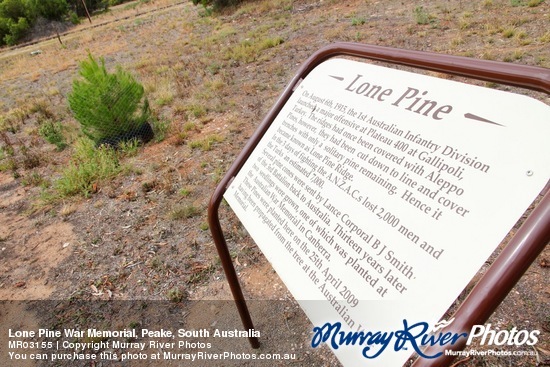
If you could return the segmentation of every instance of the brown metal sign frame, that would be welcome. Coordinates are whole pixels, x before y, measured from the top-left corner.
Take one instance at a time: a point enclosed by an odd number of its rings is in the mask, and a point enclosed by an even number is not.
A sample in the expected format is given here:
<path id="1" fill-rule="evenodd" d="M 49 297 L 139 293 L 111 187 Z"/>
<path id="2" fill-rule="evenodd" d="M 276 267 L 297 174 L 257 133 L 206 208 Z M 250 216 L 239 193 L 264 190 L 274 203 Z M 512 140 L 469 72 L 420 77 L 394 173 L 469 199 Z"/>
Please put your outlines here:
<path id="1" fill-rule="evenodd" d="M 348 56 L 379 61 L 508 85 L 537 91 L 550 94 L 550 69 L 463 57 L 369 45 L 350 43 L 336 43 L 321 49 L 311 56 L 300 68 L 236 159 L 217 187 L 210 200 L 208 211 L 208 223 L 228 282 L 244 327 L 246 329 L 254 329 L 253 323 L 224 237 L 219 218 L 219 208 L 225 192 L 276 117 L 300 82 L 317 66 L 330 58 L 338 56 Z M 455 321 L 445 330 L 457 333 L 469 332 L 474 325 L 483 324 L 497 308 L 532 263 L 550 241 L 550 190 L 546 190 L 546 194 L 494 262 L 460 306 L 454 315 Z M 444 355 L 435 359 L 417 358 L 413 367 L 441 367 L 450 365 L 454 357 Z M 452 346 L 430 348 L 426 353 L 432 355 L 445 349 L 462 350 L 466 345 L 464 341 Z M 259 348 L 260 344 L 256 337 L 249 337 L 252 348 Z"/>

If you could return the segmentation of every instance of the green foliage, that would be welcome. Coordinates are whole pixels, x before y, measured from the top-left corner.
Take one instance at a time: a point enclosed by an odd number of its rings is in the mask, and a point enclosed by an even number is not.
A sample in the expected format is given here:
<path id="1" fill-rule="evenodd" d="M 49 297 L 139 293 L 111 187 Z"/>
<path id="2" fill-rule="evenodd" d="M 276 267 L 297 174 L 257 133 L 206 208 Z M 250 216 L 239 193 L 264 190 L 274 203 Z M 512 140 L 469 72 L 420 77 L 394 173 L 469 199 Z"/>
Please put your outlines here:
<path id="1" fill-rule="evenodd" d="M 88 59 L 80 64 L 80 74 L 83 80 L 74 80 L 73 89 L 68 98 L 70 107 L 75 117 L 81 126 L 83 133 L 97 144 L 108 142 L 113 139 L 118 140 L 128 140 L 134 137 L 131 133 L 138 130 L 146 123 L 150 116 L 150 111 L 148 102 L 144 95 L 144 88 L 132 75 L 118 67 L 115 73 L 110 73 L 106 70 L 103 58 L 100 64 L 90 54 Z M 129 139 L 120 139 L 127 135 Z"/>
<path id="2" fill-rule="evenodd" d="M 22 38 L 30 27 L 32 22 L 34 19 L 34 13 L 24 0 L 4 0 L 0 2 L 0 45 L 6 45 L 13 46 Z"/>
<path id="3" fill-rule="evenodd" d="M 4 0 L 0 2 L 0 45 L 14 45 L 23 37 L 29 28 L 33 18 L 31 8 L 28 7 L 26 2 L 22 0 Z"/>
<path id="4" fill-rule="evenodd" d="M 169 214 L 170 218 L 174 220 L 187 219 L 195 217 L 201 214 L 201 209 L 193 205 L 188 204 L 190 205 L 185 205 L 179 206 L 173 209 Z"/>
<path id="5" fill-rule="evenodd" d="M 31 18 L 32 13 L 26 2 L 22 0 L 0 0 L 0 45 L 15 45 L 31 26 L 28 18 Z"/>
<path id="6" fill-rule="evenodd" d="M 186 197 L 188 197 L 192 192 L 190 188 L 181 188 L 178 192 L 181 196 Z"/>
<path id="7" fill-rule="evenodd" d="M 434 21 L 434 17 L 422 6 L 417 6 L 413 11 L 416 23 L 420 25 L 426 25 L 431 23 Z"/>
<path id="8" fill-rule="evenodd" d="M 26 18 L 19 18 L 16 22 L 8 18 L 8 30 L 9 34 L 5 35 L 4 40 L 5 44 L 12 46 L 16 44 L 25 34 L 30 27 L 30 26 Z"/>
<path id="9" fill-rule="evenodd" d="M 18 178 L 19 176 L 17 163 L 15 159 L 13 158 L 8 158 L 6 159 L 1 159 L 0 162 L 0 172 L 11 172 L 14 178 Z"/>
<path id="10" fill-rule="evenodd" d="M 69 10 L 69 6 L 66 0 L 28 0 L 28 4 L 29 6 L 35 14 L 42 16 L 47 19 L 54 20 L 59 20 L 63 19 L 65 15 L 67 15 Z"/>
<path id="11" fill-rule="evenodd" d="M 170 128 L 170 121 L 165 119 L 161 119 L 155 118 L 152 123 L 152 127 L 155 137 L 155 141 L 158 142 L 163 141 L 165 138 L 167 133 Z"/>
<path id="12" fill-rule="evenodd" d="M 355 17 L 353 18 L 352 19 L 352 24 L 353 26 L 357 26 L 364 25 L 366 23 L 366 19 L 363 17 Z"/>
<path id="13" fill-rule="evenodd" d="M 118 147 L 123 155 L 128 157 L 135 156 L 137 155 L 139 147 L 139 140 L 135 139 L 131 139 L 127 141 L 121 141 L 118 145 Z"/>
<path id="14" fill-rule="evenodd" d="M 71 10 L 75 12 L 78 16 L 82 17 L 86 16 L 86 12 L 86 8 L 90 14 L 97 10 L 104 9 L 108 9 L 109 4 L 109 0 L 85 0 L 86 7 L 87 8 L 83 7 L 82 0 L 67 0 L 67 4 L 68 3 Z"/>
<path id="15" fill-rule="evenodd" d="M 172 302 L 177 303 L 183 301 L 185 298 L 185 294 L 181 289 L 177 287 L 174 287 L 169 290 L 168 290 L 166 295 L 168 299 Z"/>
<path id="16" fill-rule="evenodd" d="M 225 58 L 248 63 L 257 60 L 262 51 L 272 48 L 284 43 L 284 39 L 278 36 L 274 37 L 270 37 L 247 39 L 241 42 L 240 44 L 229 47 L 224 56 Z"/>
<path id="17" fill-rule="evenodd" d="M 62 177 L 54 183 L 54 188 L 60 198 L 77 195 L 81 195 L 87 197 L 95 190 L 94 185 L 103 180 L 113 177 L 121 171 L 116 152 L 112 149 L 104 146 L 97 148 L 94 146 L 93 142 L 87 139 L 79 139 L 75 145 L 75 152 L 68 167 L 62 172 Z"/>
<path id="18" fill-rule="evenodd" d="M 9 27 L 8 20 L 10 19 L 6 18 L 0 17 L 0 46 L 4 44 L 5 44 L 4 37 L 9 34 Z"/>
<path id="19" fill-rule="evenodd" d="M 44 178 L 44 177 L 37 172 L 32 172 L 22 178 L 21 182 L 23 186 L 37 186 L 47 187 L 48 183 Z"/>
<path id="20" fill-rule="evenodd" d="M 77 14 L 73 11 L 69 11 L 68 16 L 69 21 L 74 25 L 80 24 L 80 19 Z"/>
<path id="21" fill-rule="evenodd" d="M 18 20 L 20 18 L 26 18 L 29 14 L 30 9 L 25 1 L 21 0 L 4 0 L 0 2 L 0 17 L 14 20 Z"/>
<path id="22" fill-rule="evenodd" d="M 59 122 L 55 122 L 49 119 L 47 119 L 41 123 L 39 129 L 39 133 L 47 142 L 56 146 L 58 151 L 64 150 L 67 145 L 64 137 L 62 133 L 61 125 Z"/>
<path id="23" fill-rule="evenodd" d="M 84 0 L 86 7 L 84 7 L 82 0 L 0 0 L 0 46 L 5 45 L 13 45 L 19 42 L 26 32 L 34 23 L 37 17 L 41 17 L 51 20 L 61 21 L 67 19 L 74 24 L 79 24 L 79 17 L 83 17 L 87 15 L 86 8 L 91 15 L 94 11 L 103 10 L 107 10 L 109 6 L 126 2 L 131 0 Z"/>
<path id="24" fill-rule="evenodd" d="M 231 6 L 234 6 L 244 1 L 242 0 L 191 0 L 195 6 L 199 4 L 202 5 L 205 9 L 212 8 L 215 10 L 217 10 Z"/>
<path id="25" fill-rule="evenodd" d="M 208 136 L 203 139 L 193 141 L 189 143 L 190 148 L 193 149 L 199 149 L 203 151 L 207 151 L 211 150 L 214 144 L 220 142 L 224 141 L 223 137 L 220 136 L 216 134 L 215 134 Z"/>

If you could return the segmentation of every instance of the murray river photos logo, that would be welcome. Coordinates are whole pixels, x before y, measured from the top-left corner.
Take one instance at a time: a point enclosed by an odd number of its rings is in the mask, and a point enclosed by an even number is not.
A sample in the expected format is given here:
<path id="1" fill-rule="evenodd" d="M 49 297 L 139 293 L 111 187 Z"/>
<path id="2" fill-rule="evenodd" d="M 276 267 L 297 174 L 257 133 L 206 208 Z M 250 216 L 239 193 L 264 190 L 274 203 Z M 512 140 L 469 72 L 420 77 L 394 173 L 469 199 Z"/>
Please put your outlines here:
<path id="1" fill-rule="evenodd" d="M 498 346 L 508 345 L 513 346 L 534 346 L 538 341 L 539 330 L 528 331 L 524 330 L 519 330 L 515 327 L 510 330 L 494 330 L 491 324 L 483 325 L 474 325 L 469 333 L 442 332 L 440 330 L 451 324 L 454 319 L 447 321 L 443 320 L 438 323 L 430 330 L 427 322 L 419 322 L 411 325 L 407 320 L 403 320 L 403 329 L 393 331 L 344 331 L 340 322 L 332 323 L 326 323 L 320 327 L 314 327 L 311 345 L 314 349 L 322 343 L 326 343 L 335 350 L 345 346 L 362 346 L 362 354 L 363 358 L 373 359 L 381 355 L 387 349 L 396 351 L 413 349 L 420 357 L 431 359 L 442 356 L 444 352 L 439 352 L 433 355 L 423 354 L 423 348 L 431 346 L 438 346 L 453 345 L 463 338 L 467 339 L 466 346 L 475 341 L 481 345 Z"/>

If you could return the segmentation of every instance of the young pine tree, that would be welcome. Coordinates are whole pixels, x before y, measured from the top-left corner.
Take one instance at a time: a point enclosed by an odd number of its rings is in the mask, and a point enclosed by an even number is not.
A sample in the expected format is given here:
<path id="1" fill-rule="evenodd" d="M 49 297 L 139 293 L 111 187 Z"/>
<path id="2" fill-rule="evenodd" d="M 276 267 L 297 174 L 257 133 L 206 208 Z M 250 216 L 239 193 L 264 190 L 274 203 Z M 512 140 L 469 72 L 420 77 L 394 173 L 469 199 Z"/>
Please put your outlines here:
<path id="1" fill-rule="evenodd" d="M 152 131 L 150 126 L 147 122 L 150 116 L 149 104 L 144 94 L 144 87 L 130 74 L 118 66 L 115 73 L 110 73 L 106 70 L 104 61 L 102 57 L 99 64 L 90 53 L 88 59 L 80 64 L 80 75 L 82 79 L 74 79 L 73 84 L 73 89 L 68 98 L 70 107 L 75 117 L 81 126 L 82 132 L 98 145 L 105 143 L 116 146 L 119 142 L 136 138 L 144 142 L 149 141 L 152 137 Z"/>

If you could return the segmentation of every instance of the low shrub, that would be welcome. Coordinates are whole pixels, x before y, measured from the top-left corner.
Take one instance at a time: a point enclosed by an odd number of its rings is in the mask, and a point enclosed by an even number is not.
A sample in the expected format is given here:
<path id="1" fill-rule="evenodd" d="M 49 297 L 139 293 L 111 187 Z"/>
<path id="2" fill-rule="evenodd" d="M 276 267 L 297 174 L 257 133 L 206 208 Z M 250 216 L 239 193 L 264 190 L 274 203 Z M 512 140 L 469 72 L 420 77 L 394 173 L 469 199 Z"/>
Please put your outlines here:
<path id="1" fill-rule="evenodd" d="M 55 145 L 58 151 L 62 151 L 67 145 L 64 137 L 62 131 L 62 127 L 59 122 L 55 122 L 49 119 L 45 119 L 41 124 L 39 128 L 39 134 L 49 143 Z"/>
<path id="2" fill-rule="evenodd" d="M 80 75 L 82 79 L 74 79 L 72 92 L 68 96 L 69 105 L 76 119 L 80 124 L 83 133 L 98 145 L 105 144 L 116 146 L 121 142 L 136 139 L 146 142 L 152 139 L 154 134 L 151 127 L 147 121 L 151 115 L 148 101 L 144 94 L 144 87 L 130 74 L 118 66 L 113 74 L 106 71 L 105 62 L 102 57 L 99 64 L 90 53 L 88 60 L 80 63 Z"/>
<path id="3" fill-rule="evenodd" d="M 121 170 L 117 154 L 113 149 L 106 147 L 95 147 L 92 141 L 86 138 L 82 138 L 75 143 L 75 151 L 69 165 L 63 170 L 62 175 L 54 184 L 54 188 L 58 197 L 62 198 L 72 196 L 79 195 L 87 197 L 92 193 L 97 190 L 97 184 L 102 181 L 113 177 L 118 174 Z"/>

